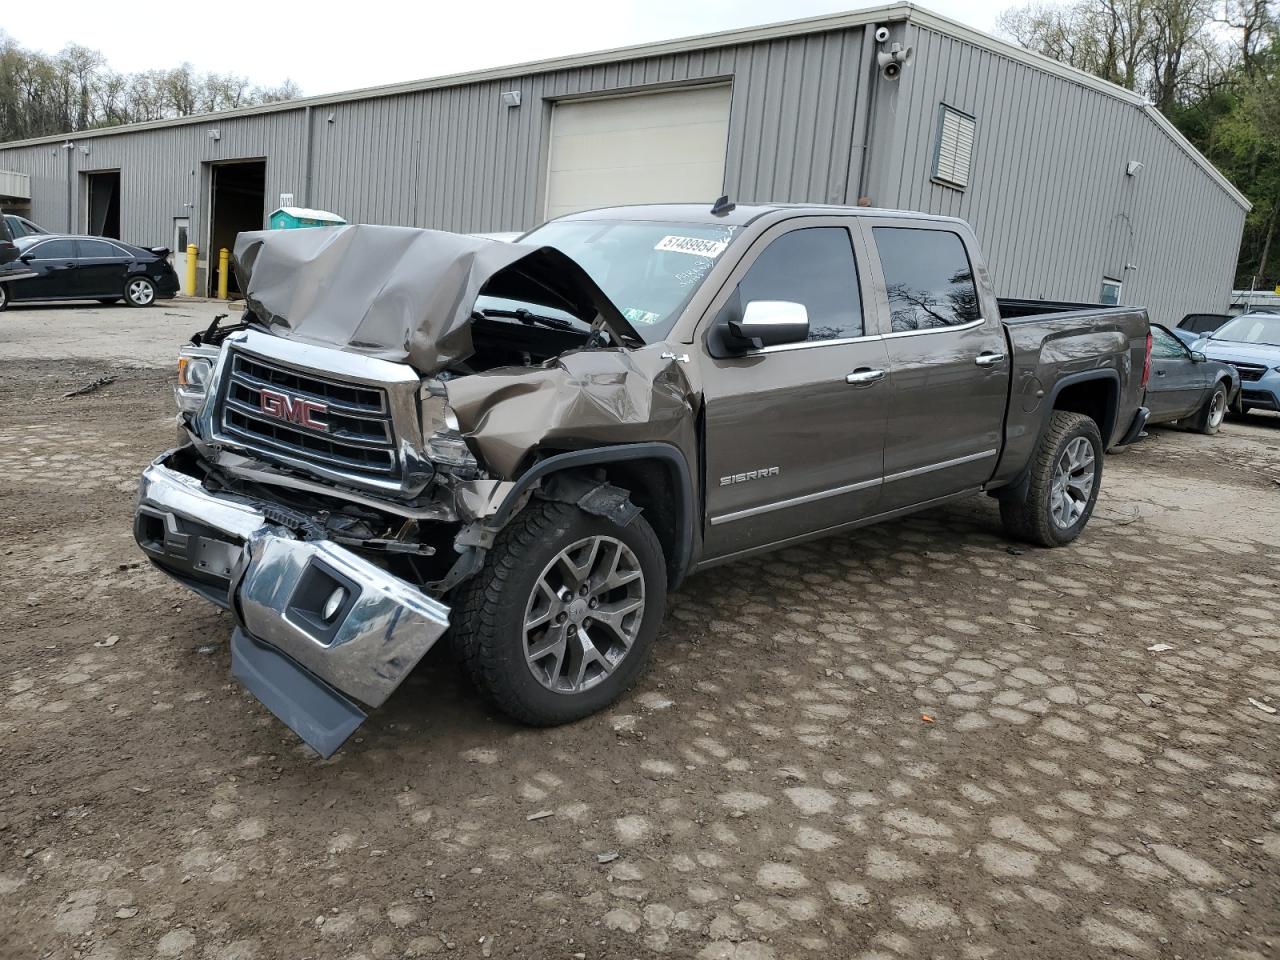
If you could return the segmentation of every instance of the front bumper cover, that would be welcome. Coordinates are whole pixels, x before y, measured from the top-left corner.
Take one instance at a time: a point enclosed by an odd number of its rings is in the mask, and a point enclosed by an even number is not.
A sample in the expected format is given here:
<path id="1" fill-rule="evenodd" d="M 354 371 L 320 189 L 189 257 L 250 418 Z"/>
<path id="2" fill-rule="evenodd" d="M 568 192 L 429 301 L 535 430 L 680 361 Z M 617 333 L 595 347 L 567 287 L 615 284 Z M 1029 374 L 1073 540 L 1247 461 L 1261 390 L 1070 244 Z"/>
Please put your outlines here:
<path id="1" fill-rule="evenodd" d="M 448 628 L 449 607 L 423 594 L 414 586 L 343 547 L 325 539 L 300 539 L 295 530 L 306 530 L 306 520 L 272 504 L 205 490 L 200 481 L 174 468 L 167 453 L 144 470 L 135 513 L 134 538 L 154 564 L 206 598 L 232 612 L 239 624 L 231 645 L 233 673 L 284 723 L 325 757 L 333 753 L 367 716 L 357 703 L 379 707 Z M 338 597 L 327 618 L 325 606 Z"/>

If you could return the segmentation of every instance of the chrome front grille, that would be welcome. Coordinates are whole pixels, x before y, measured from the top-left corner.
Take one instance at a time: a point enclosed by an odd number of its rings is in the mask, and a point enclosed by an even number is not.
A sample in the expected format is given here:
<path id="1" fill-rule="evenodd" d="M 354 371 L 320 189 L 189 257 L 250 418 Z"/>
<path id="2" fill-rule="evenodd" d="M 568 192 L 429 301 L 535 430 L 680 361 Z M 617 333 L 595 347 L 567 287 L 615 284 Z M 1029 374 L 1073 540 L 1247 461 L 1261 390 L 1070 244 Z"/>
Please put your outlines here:
<path id="1" fill-rule="evenodd" d="M 1266 372 L 1267 368 L 1263 365 L 1248 364 L 1244 363 L 1231 362 L 1239 374 L 1240 378 L 1242 382 L 1255 382 L 1261 379 Z"/>
<path id="2" fill-rule="evenodd" d="M 332 471 L 391 482 L 401 477 L 393 421 L 385 389 L 327 378 L 231 348 L 221 387 L 218 418 L 220 430 L 227 438 L 266 458 L 290 464 L 310 464 Z"/>

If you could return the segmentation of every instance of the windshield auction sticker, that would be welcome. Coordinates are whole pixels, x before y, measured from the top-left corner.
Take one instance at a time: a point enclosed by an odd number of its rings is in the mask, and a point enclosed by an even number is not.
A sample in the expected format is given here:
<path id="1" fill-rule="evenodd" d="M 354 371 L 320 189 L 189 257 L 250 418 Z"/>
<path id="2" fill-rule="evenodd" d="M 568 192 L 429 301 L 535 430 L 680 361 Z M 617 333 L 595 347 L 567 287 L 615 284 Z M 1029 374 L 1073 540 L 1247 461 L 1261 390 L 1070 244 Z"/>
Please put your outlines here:
<path id="1" fill-rule="evenodd" d="M 654 249 L 660 251 L 676 252 L 711 258 L 717 258 L 727 247 L 727 241 L 669 235 L 664 237 L 655 245 Z"/>

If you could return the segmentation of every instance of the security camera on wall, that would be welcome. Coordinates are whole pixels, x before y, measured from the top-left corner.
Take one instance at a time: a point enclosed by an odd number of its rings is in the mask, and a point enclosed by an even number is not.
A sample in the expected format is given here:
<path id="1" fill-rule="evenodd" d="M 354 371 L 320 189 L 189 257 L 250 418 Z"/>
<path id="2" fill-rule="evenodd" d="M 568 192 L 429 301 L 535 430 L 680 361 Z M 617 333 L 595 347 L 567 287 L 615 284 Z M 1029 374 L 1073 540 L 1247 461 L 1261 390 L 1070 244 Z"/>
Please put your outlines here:
<path id="1" fill-rule="evenodd" d="M 889 29 L 884 26 L 880 26 L 875 31 L 874 35 L 876 42 L 883 43 L 889 39 L 890 33 Z"/>
<path id="2" fill-rule="evenodd" d="M 910 47 L 904 47 L 899 43 L 894 42 L 887 51 L 882 50 L 877 55 L 877 61 L 883 77 L 887 80 L 896 80 L 901 74 L 902 70 L 911 60 L 914 50 Z"/>

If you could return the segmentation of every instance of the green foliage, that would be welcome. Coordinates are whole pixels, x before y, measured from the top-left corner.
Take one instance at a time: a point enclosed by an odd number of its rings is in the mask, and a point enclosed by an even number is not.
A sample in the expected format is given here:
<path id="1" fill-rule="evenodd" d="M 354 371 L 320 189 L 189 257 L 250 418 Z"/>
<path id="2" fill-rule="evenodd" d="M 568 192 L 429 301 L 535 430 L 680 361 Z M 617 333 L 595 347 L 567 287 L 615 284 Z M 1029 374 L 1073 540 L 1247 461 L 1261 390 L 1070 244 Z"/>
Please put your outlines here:
<path id="1" fill-rule="evenodd" d="M 111 69 L 100 52 L 74 44 L 53 55 L 24 48 L 0 30 L 0 142 L 60 134 L 125 123 L 191 115 L 295 98 L 300 92 L 290 80 L 275 88 L 253 86 L 244 77 L 211 73 L 199 74 L 187 63 L 171 69 L 122 74 Z"/>

